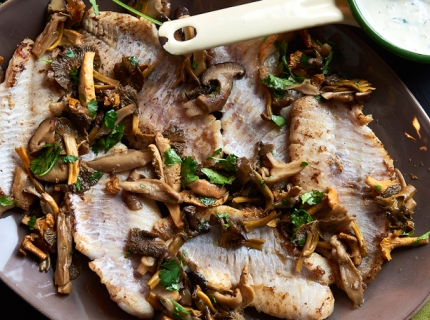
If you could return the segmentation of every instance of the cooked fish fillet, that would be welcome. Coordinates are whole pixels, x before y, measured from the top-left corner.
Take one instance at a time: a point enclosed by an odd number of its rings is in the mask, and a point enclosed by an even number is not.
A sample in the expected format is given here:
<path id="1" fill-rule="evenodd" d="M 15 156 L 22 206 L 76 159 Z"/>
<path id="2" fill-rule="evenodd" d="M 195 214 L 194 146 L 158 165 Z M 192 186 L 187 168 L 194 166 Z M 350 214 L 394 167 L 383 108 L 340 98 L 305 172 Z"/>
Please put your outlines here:
<path id="1" fill-rule="evenodd" d="M 362 275 L 364 281 L 368 282 L 372 280 L 380 269 L 383 261 L 379 244 L 382 238 L 388 230 L 385 216 L 373 199 L 369 195 L 370 190 L 364 182 L 367 175 L 379 180 L 394 179 L 394 173 L 393 162 L 381 142 L 367 125 L 371 121 L 371 117 L 364 115 L 361 110 L 363 106 L 340 103 L 330 100 L 326 103 L 320 103 L 309 95 L 294 103 L 292 111 L 290 139 L 290 155 L 292 160 L 299 159 L 305 159 L 309 164 L 305 169 L 294 177 L 294 182 L 306 190 L 324 190 L 330 186 L 337 190 L 340 202 L 348 211 L 350 216 L 355 216 L 367 244 L 368 254 L 358 268 Z"/>
<path id="2" fill-rule="evenodd" d="M 314 274 L 304 269 L 299 273 L 295 271 L 295 258 L 290 255 L 282 244 L 283 242 L 273 228 L 265 228 L 257 229 L 247 234 L 249 238 L 260 238 L 266 240 L 262 251 L 251 249 L 245 247 L 227 250 L 216 244 L 216 239 L 220 237 L 218 229 L 212 228 L 211 232 L 189 240 L 182 247 L 187 253 L 188 258 L 197 265 L 197 270 L 213 285 L 229 288 L 238 284 L 244 264 L 248 265 L 250 283 L 255 292 L 255 297 L 251 304 L 258 311 L 277 317 L 285 319 L 325 319 L 332 313 L 334 306 L 334 298 L 328 285 Z M 314 263 L 318 261 L 320 273 L 330 279 L 331 270 L 324 258 L 319 256 L 319 259 L 314 257 Z"/>
<path id="3" fill-rule="evenodd" d="M 155 69 L 146 80 L 142 89 L 139 93 L 139 103 L 140 125 L 146 133 L 162 132 L 168 129 L 182 130 L 186 141 L 184 155 L 193 156 L 197 161 L 202 162 L 222 145 L 220 129 L 221 129 L 220 121 L 216 120 L 212 115 L 204 115 L 191 118 L 185 115 L 185 110 L 181 105 L 183 101 L 181 87 L 173 89 L 173 85 L 178 79 L 184 58 L 170 55 L 160 45 L 155 26 L 147 21 L 138 19 L 129 15 L 112 12 L 101 12 L 97 17 L 93 15 L 86 15 L 83 21 L 85 43 L 94 45 L 99 49 L 102 65 L 102 73 L 112 77 L 114 64 L 119 62 L 123 56 L 134 56 L 139 60 L 139 64 L 156 65 Z"/>
<path id="4" fill-rule="evenodd" d="M 239 62 L 246 70 L 246 74 L 244 78 L 234 82 L 231 94 L 226 104 L 223 108 L 223 114 L 221 119 L 221 123 L 223 131 L 222 138 L 225 153 L 233 153 L 236 155 L 250 158 L 255 155 L 256 147 L 256 143 L 260 142 L 273 144 L 275 148 L 273 153 L 278 160 L 286 161 L 288 154 L 285 150 L 288 134 L 288 129 L 285 125 L 281 130 L 274 122 L 261 119 L 261 114 L 266 112 L 266 96 L 258 74 L 259 62 L 259 52 L 263 39 L 258 39 L 234 44 L 223 47 L 219 47 L 212 50 L 213 58 L 211 62 L 213 64 L 230 61 Z"/>
<path id="5" fill-rule="evenodd" d="M 14 149 L 22 145 L 26 146 L 30 138 L 33 134 L 35 130 L 43 120 L 51 115 L 49 108 L 49 103 L 57 101 L 60 95 L 55 86 L 47 81 L 46 76 L 49 66 L 46 62 L 38 60 L 31 52 L 33 45 L 33 40 L 25 39 L 17 48 L 9 64 L 4 82 L 0 84 L 0 111 L 1 115 L 0 122 L 0 188 L 6 195 L 10 193 L 13 180 L 13 174 L 15 166 L 22 164 Z"/>
<path id="6" fill-rule="evenodd" d="M 93 187 L 83 195 L 73 194 L 69 196 L 72 204 L 75 221 L 74 241 L 78 250 L 93 260 L 90 264 L 90 268 L 100 276 L 101 282 L 105 284 L 112 299 L 125 311 L 140 318 L 151 318 L 154 310 L 145 298 L 146 285 L 135 273 L 136 265 L 133 264 L 131 259 L 125 258 L 125 246 L 130 228 L 137 228 L 147 230 L 151 230 L 153 223 L 161 217 L 158 207 L 151 199 L 142 199 L 144 205 L 142 209 L 135 211 L 130 211 L 121 198 L 121 194 L 113 195 L 108 194 L 105 189 L 106 183 L 109 179 L 109 175 L 104 175 L 97 185 Z M 117 174 L 121 181 L 127 179 L 127 174 Z"/>

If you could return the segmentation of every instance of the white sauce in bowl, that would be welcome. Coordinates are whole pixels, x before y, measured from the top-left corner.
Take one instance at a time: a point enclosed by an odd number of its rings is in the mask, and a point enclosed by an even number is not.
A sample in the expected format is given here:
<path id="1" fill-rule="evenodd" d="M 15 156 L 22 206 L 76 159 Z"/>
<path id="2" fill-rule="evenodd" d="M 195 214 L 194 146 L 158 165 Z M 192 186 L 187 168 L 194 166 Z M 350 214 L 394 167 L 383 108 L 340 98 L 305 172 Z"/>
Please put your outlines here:
<path id="1" fill-rule="evenodd" d="M 356 3 L 360 10 L 363 17 L 373 29 L 389 42 L 398 47 L 420 54 L 430 55 L 430 0 L 409 0 L 405 1 L 395 0 L 356 0 Z"/>

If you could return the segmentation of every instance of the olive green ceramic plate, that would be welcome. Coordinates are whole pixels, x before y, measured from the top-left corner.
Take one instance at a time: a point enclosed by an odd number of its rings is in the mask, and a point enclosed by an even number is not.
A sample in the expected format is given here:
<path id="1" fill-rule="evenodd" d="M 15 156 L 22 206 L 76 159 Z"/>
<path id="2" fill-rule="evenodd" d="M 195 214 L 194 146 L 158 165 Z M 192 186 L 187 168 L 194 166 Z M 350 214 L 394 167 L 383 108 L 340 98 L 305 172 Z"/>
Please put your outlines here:
<path id="1" fill-rule="evenodd" d="M 360 77 L 368 80 L 378 89 L 373 93 L 371 101 L 365 106 L 364 112 L 373 114 L 375 121 L 370 125 L 395 160 L 395 164 L 405 175 L 408 180 L 411 173 L 420 179 L 411 182 L 419 189 L 416 198 L 418 207 L 415 213 L 416 233 L 421 234 L 430 229 L 429 209 L 430 199 L 430 180 L 427 170 L 430 166 L 430 157 L 419 148 L 428 146 L 430 134 L 430 120 L 413 96 L 395 74 L 372 50 L 345 27 L 329 26 L 316 30 L 327 40 L 334 41 L 339 44 L 344 57 L 341 69 L 344 77 Z M 80 278 L 73 282 L 73 293 L 68 296 L 58 296 L 53 283 L 53 273 L 39 273 L 36 262 L 29 257 L 24 258 L 18 254 L 19 243 L 26 231 L 19 224 L 22 212 L 8 212 L 0 218 L 1 243 L 0 248 L 0 278 L 31 304 L 50 318 L 55 319 L 79 320 L 90 319 L 133 319 L 111 301 L 106 290 L 96 275 L 86 268 Z M 346 296 L 334 288 L 336 300 L 335 310 L 330 319 L 404 319 L 409 317 L 427 301 L 430 291 L 430 245 L 407 250 L 399 249 L 393 254 L 393 261 L 386 263 L 374 282 L 370 284 L 365 292 L 365 302 L 363 306 L 353 311 Z M 0 7 L 0 55 L 10 58 L 17 43 L 25 37 L 35 38 L 44 26 L 44 13 L 48 0 L 10 0 Z M 186 5 L 195 13 L 219 8 L 225 3 L 233 4 L 233 2 L 188 0 L 180 2 Z M 101 10 L 117 8 L 109 1 L 97 0 Z M 248 314 L 254 319 L 272 319 L 264 315 L 251 310 Z M 421 125 L 419 135 L 412 125 L 415 118 Z M 414 137 L 416 141 L 406 137 L 405 132 Z"/>

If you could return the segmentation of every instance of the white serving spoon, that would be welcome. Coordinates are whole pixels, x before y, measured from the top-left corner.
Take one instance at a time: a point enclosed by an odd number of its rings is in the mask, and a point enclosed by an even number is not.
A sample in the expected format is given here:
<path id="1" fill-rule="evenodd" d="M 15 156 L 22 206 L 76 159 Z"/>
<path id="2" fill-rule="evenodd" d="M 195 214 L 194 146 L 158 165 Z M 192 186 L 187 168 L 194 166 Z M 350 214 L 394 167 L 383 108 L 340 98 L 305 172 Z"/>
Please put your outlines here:
<path id="1" fill-rule="evenodd" d="M 159 28 L 159 36 L 164 44 L 164 49 L 172 54 L 179 55 L 245 40 L 253 39 L 279 33 L 324 25 L 337 23 L 358 26 L 349 9 L 346 0 L 264 0 L 189 17 L 184 19 L 180 19 L 166 22 Z M 174 37 L 175 31 L 185 27 L 192 27 L 196 29 L 197 36 L 187 41 L 177 41 Z"/>

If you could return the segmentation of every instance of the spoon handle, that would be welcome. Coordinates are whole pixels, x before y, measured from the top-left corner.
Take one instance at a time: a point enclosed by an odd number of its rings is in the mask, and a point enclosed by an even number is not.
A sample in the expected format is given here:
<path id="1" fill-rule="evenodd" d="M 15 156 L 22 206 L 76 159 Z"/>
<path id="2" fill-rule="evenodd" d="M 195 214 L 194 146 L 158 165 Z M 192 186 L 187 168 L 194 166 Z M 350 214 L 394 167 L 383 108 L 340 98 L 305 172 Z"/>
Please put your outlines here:
<path id="1" fill-rule="evenodd" d="M 218 46 L 284 32 L 334 23 L 348 24 L 358 26 L 353 18 L 345 0 L 263 0 L 194 16 L 187 18 L 175 20 L 163 23 L 159 30 L 159 36 L 165 42 L 164 47 L 169 53 L 177 55 L 189 53 Z M 187 41 L 177 41 L 174 37 L 175 31 L 185 27 L 192 27 L 196 29 L 197 36 Z"/>

